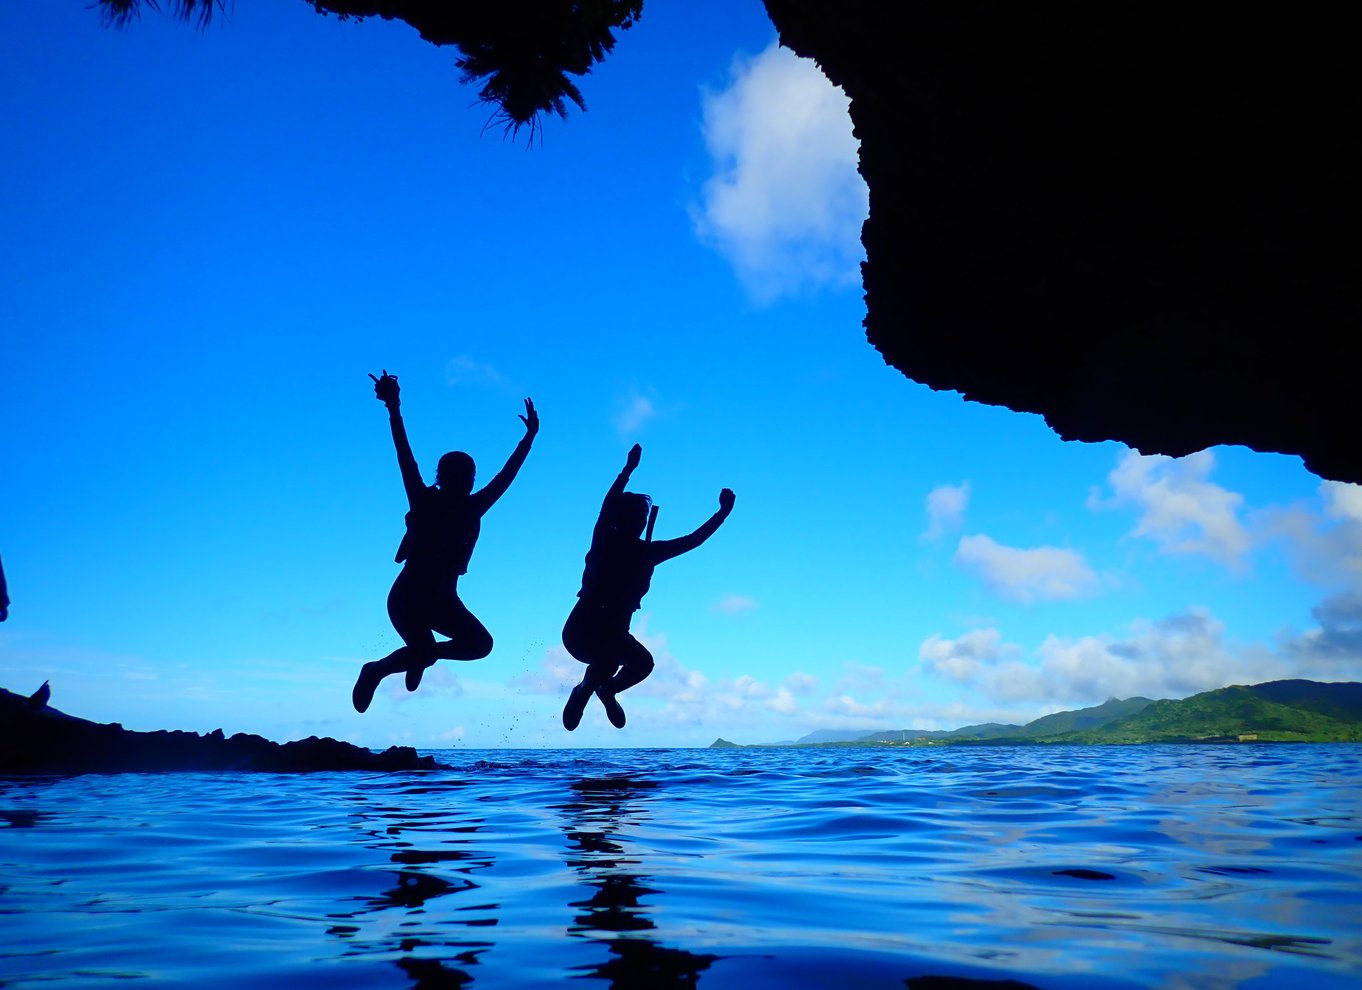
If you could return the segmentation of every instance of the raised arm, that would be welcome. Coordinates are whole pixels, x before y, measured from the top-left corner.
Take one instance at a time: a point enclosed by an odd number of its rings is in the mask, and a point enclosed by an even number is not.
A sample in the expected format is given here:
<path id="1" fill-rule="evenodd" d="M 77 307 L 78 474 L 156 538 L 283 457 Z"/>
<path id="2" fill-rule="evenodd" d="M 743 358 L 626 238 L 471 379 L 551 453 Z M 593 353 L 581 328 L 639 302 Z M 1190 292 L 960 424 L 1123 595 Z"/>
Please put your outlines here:
<path id="1" fill-rule="evenodd" d="M 388 409 L 390 425 L 404 487 L 410 506 L 414 507 L 425 487 L 409 443 L 400 411 L 400 391 L 396 376 L 391 375 L 384 370 L 381 378 L 368 375 L 375 382 L 375 395 Z"/>
<path id="2" fill-rule="evenodd" d="M 525 398 L 525 414 L 519 417 L 525 425 L 525 434 L 515 448 L 502 469 L 483 488 L 473 495 L 478 513 L 484 513 L 505 493 L 523 465 L 531 448 L 532 443 L 539 429 L 539 419 L 531 399 Z"/>
<path id="3" fill-rule="evenodd" d="M 720 491 L 719 500 L 720 508 L 705 522 L 690 534 L 670 540 L 654 541 L 649 544 L 653 561 L 655 564 L 680 555 L 698 547 L 714 534 L 730 513 L 735 501 L 735 494 L 726 488 Z"/>
<path id="4" fill-rule="evenodd" d="M 596 525 L 593 531 L 593 539 L 600 534 L 608 519 L 613 519 L 613 514 L 608 511 L 612 500 L 622 495 L 633 471 L 637 468 L 641 458 L 641 447 L 638 443 L 631 447 L 627 456 L 625 465 L 612 484 L 605 495 Z"/>

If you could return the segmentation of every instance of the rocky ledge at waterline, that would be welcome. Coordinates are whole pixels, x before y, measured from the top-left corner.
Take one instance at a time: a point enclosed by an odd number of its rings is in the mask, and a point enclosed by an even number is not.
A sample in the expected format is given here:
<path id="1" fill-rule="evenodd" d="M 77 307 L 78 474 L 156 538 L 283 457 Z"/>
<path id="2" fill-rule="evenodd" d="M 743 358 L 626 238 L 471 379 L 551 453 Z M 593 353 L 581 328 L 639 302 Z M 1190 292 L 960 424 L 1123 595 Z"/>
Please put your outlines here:
<path id="1" fill-rule="evenodd" d="M 101 724 L 70 716 L 47 705 L 49 691 L 46 684 L 30 698 L 0 688 L 0 773 L 54 773 L 188 771 L 261 771 L 270 772 L 431 770 L 442 768 L 432 757 L 420 756 L 411 747 L 392 747 L 380 753 L 334 739 L 313 737 L 281 744 L 250 734 L 238 733 L 228 737 L 219 729 L 207 734 L 179 731 L 129 731 L 117 723 Z"/>
<path id="2" fill-rule="evenodd" d="M 1050 714 L 1024 725 L 992 723 L 966 726 L 953 730 L 897 730 L 868 733 L 813 733 L 794 742 L 770 745 L 831 746 L 1081 744 L 1112 744 L 1216 742 L 1362 742 L 1362 682 L 1320 682 L 1296 679 L 1222 688 L 1180 700 L 1112 699 L 1096 707 Z M 719 738 L 710 748 L 737 748 L 738 744 Z"/>

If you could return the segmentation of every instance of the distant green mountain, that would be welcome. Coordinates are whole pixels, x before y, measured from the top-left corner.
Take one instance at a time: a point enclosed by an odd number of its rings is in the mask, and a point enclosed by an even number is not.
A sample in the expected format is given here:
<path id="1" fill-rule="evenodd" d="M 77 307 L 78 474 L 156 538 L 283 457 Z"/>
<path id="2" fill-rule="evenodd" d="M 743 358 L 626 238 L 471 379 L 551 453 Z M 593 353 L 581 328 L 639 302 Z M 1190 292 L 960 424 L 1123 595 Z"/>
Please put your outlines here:
<path id="1" fill-rule="evenodd" d="M 897 730 L 868 734 L 852 740 L 812 741 L 819 733 L 804 737 L 803 745 L 861 746 L 951 744 L 1118 744 L 1236 740 L 1321 742 L 1362 741 L 1362 682 L 1329 683 L 1295 679 L 1211 690 L 1182 700 L 1110 699 L 1101 705 L 1044 716 L 1022 726 L 989 723 L 950 730 Z M 720 739 L 712 747 L 737 747 L 734 743 Z"/>
<path id="2" fill-rule="evenodd" d="M 852 745 L 928 742 L 1040 739 L 1069 732 L 1096 729 L 1138 713 L 1152 703 L 1150 699 L 1136 698 L 1121 700 L 1112 698 L 1100 705 L 1073 711 L 1059 712 L 1044 716 L 1024 725 L 989 723 L 965 726 L 954 730 L 890 730 L 860 736 L 851 741 Z"/>
<path id="3" fill-rule="evenodd" d="M 1094 730 L 1137 714 L 1153 703 L 1151 699 L 1136 697 L 1122 700 L 1111 698 L 1100 705 L 1073 711 L 1059 712 L 1044 716 L 1026 724 L 1017 734 L 1024 738 L 1038 738 L 1076 731 Z"/>
<path id="4" fill-rule="evenodd" d="M 1362 721 L 1362 683 L 1350 682 L 1324 683 L 1300 679 L 1268 682 L 1252 686 L 1248 689 L 1266 700 L 1294 708 L 1315 712 L 1347 722 Z"/>
<path id="5" fill-rule="evenodd" d="M 1132 716 L 1095 729 L 1065 733 L 1045 740 L 1054 742 L 1123 743 L 1198 741 L 1252 737 L 1262 741 L 1362 741 L 1362 709 L 1356 702 L 1362 695 L 1362 684 L 1350 683 L 1330 684 L 1296 681 L 1247 686 L 1234 686 L 1202 693 L 1179 701 L 1156 701 Z M 1291 698 L 1295 704 L 1276 702 L 1273 697 Z"/>
<path id="6" fill-rule="evenodd" d="M 900 743 L 925 740 L 940 740 L 958 737 L 989 738 L 1014 734 L 1021 731 L 1023 727 L 1012 724 L 990 723 L 971 725 L 952 730 L 919 730 L 915 729 L 889 730 L 858 736 L 853 742 L 860 743 Z"/>

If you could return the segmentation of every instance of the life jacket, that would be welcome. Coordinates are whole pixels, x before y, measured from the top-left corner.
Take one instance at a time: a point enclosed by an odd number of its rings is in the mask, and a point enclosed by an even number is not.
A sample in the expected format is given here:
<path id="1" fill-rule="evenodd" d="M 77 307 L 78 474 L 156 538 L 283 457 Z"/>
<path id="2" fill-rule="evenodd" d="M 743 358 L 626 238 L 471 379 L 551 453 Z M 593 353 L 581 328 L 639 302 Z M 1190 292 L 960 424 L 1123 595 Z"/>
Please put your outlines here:
<path id="1" fill-rule="evenodd" d="M 649 589 L 655 565 L 647 542 L 635 537 L 620 537 L 616 534 L 613 539 L 605 539 L 593 544 L 586 556 L 581 588 L 578 597 L 591 604 L 610 609 L 634 611 L 640 607 L 642 599 Z"/>
<path id="2" fill-rule="evenodd" d="M 422 498 L 405 514 L 406 530 L 395 556 L 396 561 L 438 576 L 456 576 L 464 574 L 480 531 L 480 516 L 473 513 L 472 501 L 466 496 L 452 496 L 430 486 Z"/>

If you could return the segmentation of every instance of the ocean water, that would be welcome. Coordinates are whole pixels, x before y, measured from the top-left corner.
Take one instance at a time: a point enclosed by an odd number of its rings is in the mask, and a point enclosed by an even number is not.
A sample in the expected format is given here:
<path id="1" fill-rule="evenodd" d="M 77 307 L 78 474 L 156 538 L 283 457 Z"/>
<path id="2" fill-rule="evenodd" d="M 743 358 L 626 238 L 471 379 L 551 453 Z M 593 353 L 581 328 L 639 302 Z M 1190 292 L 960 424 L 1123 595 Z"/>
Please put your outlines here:
<path id="1" fill-rule="evenodd" d="M 995 986 L 1177 988 L 1362 986 L 1362 754 L 1358 745 L 1182 747 L 532 751 L 431 751 L 455 770 L 396 774 L 137 774 L 0 779 L 0 985 L 7 987 L 540 987 L 566 984 L 620 988 L 937 987 Z"/>

